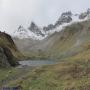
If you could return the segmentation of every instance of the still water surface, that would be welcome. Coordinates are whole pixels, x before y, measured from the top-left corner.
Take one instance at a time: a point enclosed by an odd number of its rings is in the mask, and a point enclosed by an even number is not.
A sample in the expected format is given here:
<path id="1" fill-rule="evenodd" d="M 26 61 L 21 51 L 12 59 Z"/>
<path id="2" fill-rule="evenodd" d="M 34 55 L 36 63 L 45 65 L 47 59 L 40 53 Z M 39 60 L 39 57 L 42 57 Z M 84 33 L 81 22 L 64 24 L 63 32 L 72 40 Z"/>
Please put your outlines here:
<path id="1" fill-rule="evenodd" d="M 24 60 L 26 61 L 19 61 L 19 63 L 23 66 L 38 66 L 49 65 L 57 63 L 57 61 L 51 60 L 26 60 L 28 61 Z"/>

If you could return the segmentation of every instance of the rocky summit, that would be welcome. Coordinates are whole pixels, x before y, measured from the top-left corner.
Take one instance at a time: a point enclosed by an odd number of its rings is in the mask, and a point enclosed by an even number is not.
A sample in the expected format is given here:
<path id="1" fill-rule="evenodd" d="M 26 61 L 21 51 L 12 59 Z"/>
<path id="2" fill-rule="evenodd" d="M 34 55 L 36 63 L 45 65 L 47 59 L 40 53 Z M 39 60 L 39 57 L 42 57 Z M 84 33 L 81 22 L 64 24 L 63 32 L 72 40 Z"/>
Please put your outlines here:
<path id="1" fill-rule="evenodd" d="M 28 29 L 34 33 L 38 36 L 40 35 L 43 36 L 45 35 L 42 33 L 40 28 L 33 22 L 31 22 L 31 24 L 29 28 Z"/>
<path id="2" fill-rule="evenodd" d="M 62 14 L 58 20 L 55 24 L 56 27 L 65 23 L 70 23 L 72 20 L 72 14 L 69 10 L 69 12 L 66 12 L 62 13 Z"/>
<path id="3" fill-rule="evenodd" d="M 86 10 L 88 11 L 82 13 L 79 15 L 79 19 L 85 19 L 86 17 L 90 18 L 90 9 Z"/>

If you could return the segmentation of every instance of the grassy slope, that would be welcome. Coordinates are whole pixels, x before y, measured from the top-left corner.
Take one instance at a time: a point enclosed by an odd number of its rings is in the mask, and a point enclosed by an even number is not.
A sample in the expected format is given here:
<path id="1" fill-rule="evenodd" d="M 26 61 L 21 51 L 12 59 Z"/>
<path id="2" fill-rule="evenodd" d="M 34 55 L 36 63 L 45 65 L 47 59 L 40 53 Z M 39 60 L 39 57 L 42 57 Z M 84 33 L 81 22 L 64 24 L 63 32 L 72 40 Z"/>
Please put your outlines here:
<path id="1" fill-rule="evenodd" d="M 68 54 L 70 53 L 73 54 L 83 50 L 85 50 L 85 49 L 83 46 L 82 48 L 83 44 L 86 44 L 90 42 L 89 38 L 90 40 L 90 32 L 89 25 L 90 27 L 90 22 L 89 21 L 87 22 L 80 23 L 74 24 L 73 24 L 70 26 L 66 27 L 63 31 L 58 34 L 57 32 L 56 36 L 57 34 L 55 42 L 52 46 L 49 51 L 47 50 L 49 53 L 50 51 L 51 56 L 62 58 L 62 56 L 68 55 L 69 56 Z M 57 36 L 61 34 L 62 32 L 62 34 L 58 39 Z"/>
<path id="2" fill-rule="evenodd" d="M 84 59 L 79 58 L 77 59 L 73 59 L 78 57 L 77 56 L 73 57 L 71 57 L 73 58 L 69 60 L 69 59 L 62 62 L 58 64 L 49 66 L 45 66 L 41 68 L 36 69 L 31 72 L 27 73 L 23 78 L 20 78 L 17 80 L 9 82 L 9 86 L 21 85 L 23 89 L 24 90 L 90 90 L 90 59 L 85 59 L 83 55 L 83 57 Z M 85 55 L 88 53 L 84 54 Z"/>
<path id="3" fill-rule="evenodd" d="M 85 22 L 73 24 L 69 26 L 68 26 L 62 31 L 53 35 L 54 36 L 49 37 L 49 40 L 50 38 L 52 43 L 53 41 L 53 43 L 50 48 L 46 51 L 49 56 L 55 58 L 60 59 L 68 57 L 79 53 L 83 51 L 88 50 L 86 49 L 90 47 L 88 47 L 90 43 L 90 21 L 85 21 Z M 49 43 L 47 47 L 49 47 L 50 43 Z"/>

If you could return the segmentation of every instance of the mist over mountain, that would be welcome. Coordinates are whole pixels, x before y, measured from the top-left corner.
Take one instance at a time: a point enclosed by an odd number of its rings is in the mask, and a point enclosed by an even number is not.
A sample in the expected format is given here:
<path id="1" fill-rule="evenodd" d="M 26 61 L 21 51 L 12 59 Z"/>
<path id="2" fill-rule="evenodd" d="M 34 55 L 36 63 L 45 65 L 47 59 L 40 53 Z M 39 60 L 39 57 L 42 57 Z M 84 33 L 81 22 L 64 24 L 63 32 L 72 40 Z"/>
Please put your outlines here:
<path id="1" fill-rule="evenodd" d="M 86 11 L 79 14 L 74 14 L 70 11 L 64 12 L 60 15 L 59 19 L 57 19 L 57 20 L 54 24 L 50 24 L 46 26 L 42 27 L 39 26 L 35 24 L 36 23 L 32 21 L 30 25 L 31 26 L 29 26 L 26 28 L 24 28 L 24 27 L 20 25 L 18 29 L 15 31 L 14 31 L 13 35 L 14 37 L 23 38 L 21 39 L 26 38 L 30 38 L 36 40 L 34 39 L 39 40 L 41 40 L 54 33 L 57 32 L 61 31 L 64 27 L 76 22 L 80 22 L 86 20 L 90 18 L 90 9 L 87 9 Z"/>
<path id="2" fill-rule="evenodd" d="M 18 31 L 18 33 L 16 29 L 16 36 L 14 38 L 16 39 L 13 39 L 20 51 L 22 51 L 25 55 L 27 52 L 29 56 L 30 55 L 31 59 L 32 57 L 37 58 L 40 54 L 40 58 L 60 58 L 65 56 L 74 55 L 74 54 L 83 50 L 82 48 L 80 51 L 78 51 L 80 46 L 87 41 L 89 41 L 85 39 L 88 39 L 89 35 L 89 30 L 90 14 L 90 9 L 87 9 L 86 11 L 79 14 L 73 14 L 71 11 L 63 12 L 54 24 L 51 24 L 47 26 L 41 27 L 40 27 L 34 23 L 34 22 L 30 24 L 29 28 L 21 30 Z M 21 29 L 23 28 L 18 28 Z M 22 34 L 22 38 L 21 36 Z M 24 41 L 24 45 L 23 43 Z M 14 34 L 15 36 L 15 33 Z"/>

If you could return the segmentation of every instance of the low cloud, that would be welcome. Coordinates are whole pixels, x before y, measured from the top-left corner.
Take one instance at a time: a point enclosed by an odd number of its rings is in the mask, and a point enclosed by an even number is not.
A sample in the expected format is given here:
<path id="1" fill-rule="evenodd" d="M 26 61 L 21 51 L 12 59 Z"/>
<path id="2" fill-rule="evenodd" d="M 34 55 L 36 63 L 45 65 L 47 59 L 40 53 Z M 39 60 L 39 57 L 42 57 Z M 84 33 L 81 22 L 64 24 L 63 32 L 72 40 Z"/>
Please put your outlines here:
<path id="1" fill-rule="evenodd" d="M 43 26 L 41 25 L 46 25 L 50 23 L 54 23 L 59 17 L 62 12 L 70 10 L 74 12 L 81 12 L 85 10 L 90 7 L 89 5 L 90 1 L 90 0 L 66 0 L 68 1 L 64 0 L 0 0 L 0 30 L 4 31 L 5 30 L 9 32 L 14 31 L 19 25 L 23 25 L 24 27 L 28 27 L 30 23 L 32 20 L 36 22 L 38 25 Z"/>

